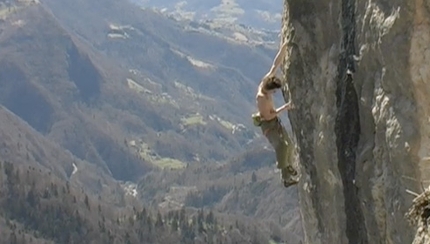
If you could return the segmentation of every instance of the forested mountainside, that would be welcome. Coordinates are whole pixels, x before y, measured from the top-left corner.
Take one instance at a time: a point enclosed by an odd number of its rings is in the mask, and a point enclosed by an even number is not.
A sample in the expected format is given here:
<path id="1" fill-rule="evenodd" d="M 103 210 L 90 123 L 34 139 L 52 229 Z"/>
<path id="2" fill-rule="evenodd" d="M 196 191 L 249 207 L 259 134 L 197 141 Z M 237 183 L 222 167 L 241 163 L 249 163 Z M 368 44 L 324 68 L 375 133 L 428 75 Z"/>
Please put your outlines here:
<path id="1" fill-rule="evenodd" d="M 21 243 L 145 243 L 171 243 L 179 241 L 183 243 L 235 243 L 239 242 L 256 243 L 267 243 L 274 238 L 281 238 L 269 234 L 262 224 L 251 222 L 245 218 L 240 218 L 216 214 L 212 211 L 200 210 L 187 210 L 183 208 L 162 213 L 154 209 L 145 207 L 137 203 L 133 198 L 123 199 L 128 207 L 116 208 L 111 205 L 107 199 L 95 198 L 87 193 L 84 189 L 77 189 L 64 182 L 48 171 L 29 166 L 17 166 L 13 163 L 7 162 L 0 162 L 0 223 L 2 236 L 0 243 L 10 244 Z"/>

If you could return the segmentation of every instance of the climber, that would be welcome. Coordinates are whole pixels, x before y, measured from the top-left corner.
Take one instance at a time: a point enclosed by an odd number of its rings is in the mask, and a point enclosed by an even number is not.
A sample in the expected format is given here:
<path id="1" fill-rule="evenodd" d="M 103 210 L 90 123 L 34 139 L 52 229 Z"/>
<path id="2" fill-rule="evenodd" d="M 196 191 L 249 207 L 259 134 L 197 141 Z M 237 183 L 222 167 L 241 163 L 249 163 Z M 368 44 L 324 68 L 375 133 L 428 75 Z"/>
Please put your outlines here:
<path id="1" fill-rule="evenodd" d="M 288 187 L 298 183 L 298 180 L 293 178 L 299 173 L 293 168 L 293 144 L 287 132 L 283 126 L 279 118 L 279 114 L 283 111 L 289 110 L 294 108 L 291 102 L 289 102 L 274 110 L 273 94 L 284 85 L 281 79 L 275 75 L 277 69 L 280 65 L 285 56 L 288 41 L 285 41 L 280 47 L 279 51 L 276 55 L 270 70 L 262 79 L 258 87 L 256 97 L 258 112 L 252 115 L 253 119 L 255 125 L 261 127 L 262 132 L 274 149 L 276 153 L 276 166 L 281 172 L 281 179 L 285 187 Z"/>

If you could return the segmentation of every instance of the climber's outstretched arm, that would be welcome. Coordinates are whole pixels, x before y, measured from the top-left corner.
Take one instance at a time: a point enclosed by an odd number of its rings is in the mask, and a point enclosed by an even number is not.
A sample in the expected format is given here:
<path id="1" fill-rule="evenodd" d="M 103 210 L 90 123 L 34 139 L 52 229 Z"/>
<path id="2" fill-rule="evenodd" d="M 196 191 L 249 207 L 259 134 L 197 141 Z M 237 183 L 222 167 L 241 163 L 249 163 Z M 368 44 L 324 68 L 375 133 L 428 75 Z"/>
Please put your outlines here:
<path id="1" fill-rule="evenodd" d="M 287 47 L 288 43 L 288 41 L 285 41 L 281 46 L 276 55 L 271 67 L 269 71 L 265 76 L 265 78 L 272 76 L 275 74 L 276 70 L 280 65 L 283 60 L 284 60 Z"/>

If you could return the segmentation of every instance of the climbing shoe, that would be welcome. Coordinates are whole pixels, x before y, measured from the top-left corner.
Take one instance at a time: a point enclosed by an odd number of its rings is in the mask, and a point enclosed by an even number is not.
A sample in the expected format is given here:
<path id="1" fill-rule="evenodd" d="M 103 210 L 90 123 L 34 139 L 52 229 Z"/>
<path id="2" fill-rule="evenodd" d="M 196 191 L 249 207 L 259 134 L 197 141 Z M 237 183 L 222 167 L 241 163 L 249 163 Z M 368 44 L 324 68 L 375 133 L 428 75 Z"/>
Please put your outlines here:
<path id="1" fill-rule="evenodd" d="M 294 185 L 298 183 L 298 180 L 294 179 L 293 180 L 293 176 L 297 176 L 298 174 L 298 173 L 292 166 L 288 166 L 282 170 L 284 170 L 284 175 L 282 178 L 282 172 L 281 174 L 281 178 L 284 186 L 287 188 L 290 186 Z"/>
<path id="2" fill-rule="evenodd" d="M 288 188 L 288 187 L 293 185 L 298 184 L 298 180 L 295 180 L 291 178 L 287 180 L 285 178 L 283 181 L 282 180 L 284 187 Z"/>

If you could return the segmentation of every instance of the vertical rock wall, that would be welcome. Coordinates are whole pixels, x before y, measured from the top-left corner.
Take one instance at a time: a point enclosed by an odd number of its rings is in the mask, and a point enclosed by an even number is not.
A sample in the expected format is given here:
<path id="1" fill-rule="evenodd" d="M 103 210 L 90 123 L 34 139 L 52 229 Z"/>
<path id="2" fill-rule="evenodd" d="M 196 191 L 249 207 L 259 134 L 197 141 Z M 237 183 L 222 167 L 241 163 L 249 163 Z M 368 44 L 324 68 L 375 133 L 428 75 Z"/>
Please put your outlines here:
<path id="1" fill-rule="evenodd" d="M 290 112 L 289 116 L 296 139 L 302 178 L 299 186 L 300 200 L 306 243 L 318 244 L 333 243 L 409 243 L 413 241 L 415 231 L 407 222 L 404 216 L 414 197 L 406 194 L 406 188 L 420 193 L 420 182 L 427 186 L 430 179 L 430 63 L 430 0 L 370 0 L 366 1 L 346 0 L 284 0 L 283 38 L 289 40 L 292 31 L 295 32 L 284 65 L 284 75 L 289 84 L 289 96 L 296 105 L 296 110 Z"/>

